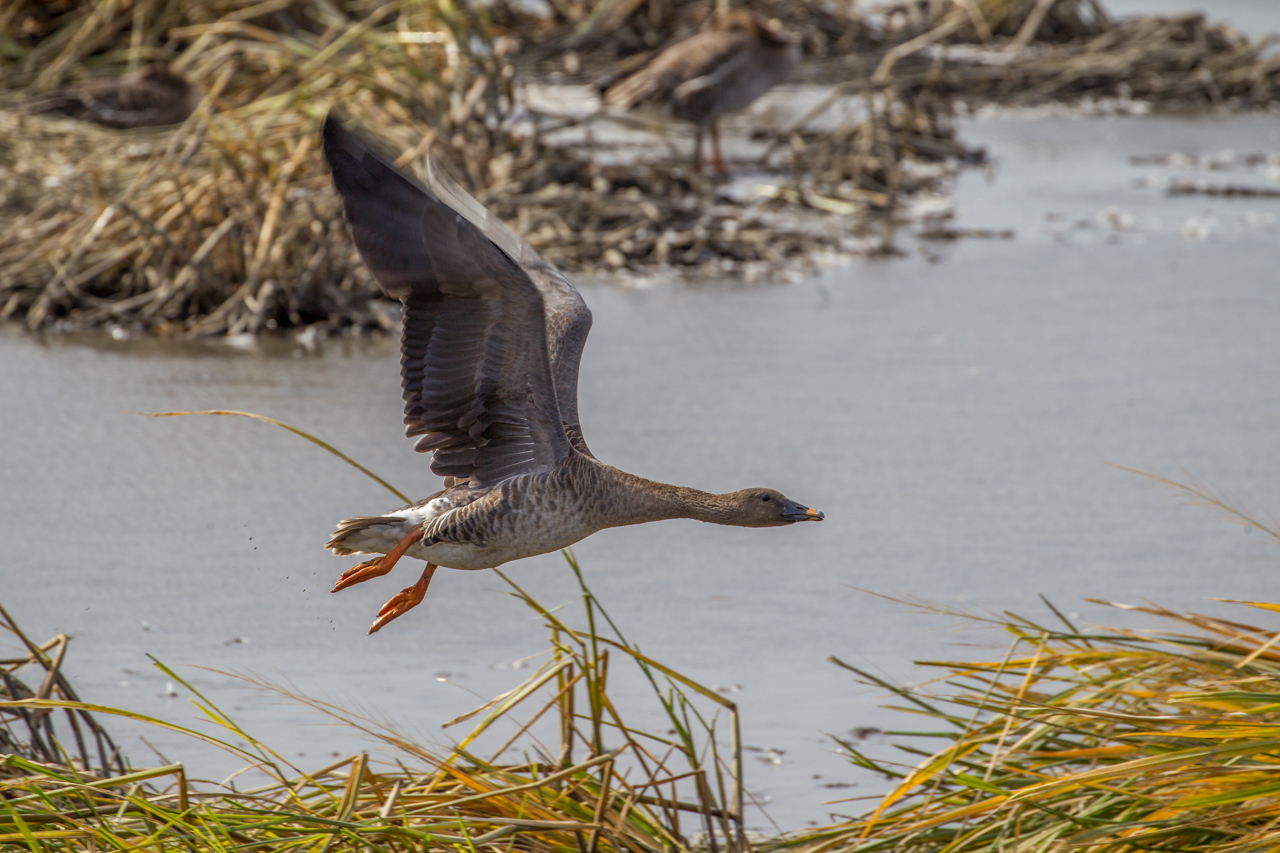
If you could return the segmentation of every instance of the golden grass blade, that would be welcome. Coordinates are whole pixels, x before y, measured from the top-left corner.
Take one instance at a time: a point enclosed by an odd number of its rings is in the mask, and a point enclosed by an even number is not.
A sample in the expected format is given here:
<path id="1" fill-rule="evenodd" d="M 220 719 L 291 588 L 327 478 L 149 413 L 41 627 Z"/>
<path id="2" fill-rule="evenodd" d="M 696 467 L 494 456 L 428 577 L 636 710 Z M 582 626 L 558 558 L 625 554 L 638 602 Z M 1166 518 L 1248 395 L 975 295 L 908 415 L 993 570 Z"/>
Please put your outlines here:
<path id="1" fill-rule="evenodd" d="M 525 699 L 532 695 L 554 677 L 572 665 L 572 659 L 564 658 L 557 662 L 552 663 L 544 670 L 537 672 L 523 684 L 490 700 L 476 709 L 454 718 L 443 724 L 441 728 L 447 728 L 470 719 L 488 709 L 497 706 L 493 713 L 475 730 L 462 741 L 463 747 L 480 735 L 494 719 L 505 714 Z"/>
<path id="2" fill-rule="evenodd" d="M 256 762 L 260 759 L 241 748 L 208 735 L 149 716 L 97 704 L 53 699 L 0 700 L 0 708 L 59 709 L 81 710 L 99 714 L 119 716 L 163 728 L 189 736 L 226 750 L 241 758 Z"/>
<path id="3" fill-rule="evenodd" d="M 1217 493 L 1206 485 L 1187 474 L 1187 483 L 1177 481 L 1158 473 L 1148 472 L 1112 463 L 1106 463 L 1112 467 L 1138 476 L 1179 493 L 1194 503 L 1214 509 L 1234 518 L 1249 527 L 1257 529 L 1280 541 L 1280 527 L 1273 523 L 1265 523 L 1246 508 Z"/>
<path id="4" fill-rule="evenodd" d="M 50 798 L 80 790 L 94 791 L 133 784 L 169 775 L 176 776 L 183 773 L 183 765 L 179 764 L 139 771 L 107 779 L 79 782 L 62 774 L 61 769 L 55 766 L 43 765 L 21 759 L 19 756 L 6 756 L 4 765 L 31 773 L 42 773 L 53 779 L 59 779 L 66 783 L 64 787 L 42 790 L 39 794 L 7 798 L 10 805 L 16 805 L 30 800 Z"/>
<path id="5" fill-rule="evenodd" d="M 982 747 L 982 743 L 969 742 L 959 744 L 924 761 L 905 779 L 893 790 L 886 795 L 880 804 L 867 820 L 862 835 L 863 839 L 868 837 L 877 822 L 887 809 L 932 779 L 940 772 L 949 767 L 954 763 L 972 754 Z"/>

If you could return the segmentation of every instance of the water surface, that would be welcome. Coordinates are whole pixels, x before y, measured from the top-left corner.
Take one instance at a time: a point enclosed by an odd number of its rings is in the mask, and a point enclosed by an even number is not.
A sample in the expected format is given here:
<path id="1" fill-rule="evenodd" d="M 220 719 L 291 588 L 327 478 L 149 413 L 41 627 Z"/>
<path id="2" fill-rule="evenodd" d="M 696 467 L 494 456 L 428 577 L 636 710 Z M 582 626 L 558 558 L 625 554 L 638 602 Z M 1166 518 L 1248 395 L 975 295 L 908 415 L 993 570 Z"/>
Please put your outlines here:
<path id="1" fill-rule="evenodd" d="M 1280 119 L 1030 119 L 1011 117 L 966 123 L 964 137 L 989 147 L 999 168 L 965 173 L 957 190 L 958 226 L 1016 230 L 1016 239 L 920 246 L 904 240 L 905 258 L 854 264 L 796 286 L 671 285 L 636 291 L 582 284 L 596 320 L 582 369 L 581 408 L 590 445 L 601 458 L 635 473 L 718 491 L 765 484 L 827 511 L 826 523 L 747 531 L 680 521 L 602 532 L 576 548 L 591 586 L 645 652 L 732 696 L 743 708 L 749 787 L 785 829 L 826 818 L 821 799 L 878 794 L 883 783 L 851 772 L 822 733 L 909 724 L 876 706 L 884 700 L 823 660 L 831 653 L 905 681 L 926 677 L 912 659 L 998 653 L 1001 636 L 961 632 L 950 619 L 923 616 L 864 592 L 914 595 L 982 610 L 1042 614 L 1041 593 L 1086 621 L 1118 618 L 1085 596 L 1215 610 L 1211 597 L 1275 600 L 1276 544 L 1105 464 L 1196 476 L 1263 512 L 1280 512 L 1280 292 L 1275 271 L 1280 201 L 1171 198 L 1151 187 L 1177 170 L 1129 165 L 1132 154 L 1280 151 Z M 326 341 L 314 352 L 284 341 L 245 347 L 32 337 L 0 333 L 0 536 L 6 544 L 0 599 L 38 640 L 63 630 L 75 635 L 68 666 L 83 697 L 191 724 L 197 712 L 147 661 L 259 672 L 340 702 L 363 705 L 441 743 L 440 723 L 522 678 L 510 663 L 545 646 L 544 630 L 490 572 L 438 572 L 426 604 L 373 638 L 363 633 L 379 605 L 417 573 L 413 566 L 335 597 L 325 591 L 350 562 L 319 549 L 336 519 L 393 508 L 396 499 L 312 446 L 280 430 L 234 418 L 144 420 L 128 410 L 231 408 L 257 411 L 315 431 L 417 497 L 437 486 L 401 431 L 397 350 L 391 341 Z M 182 669 L 249 729 L 310 768 L 368 744 L 216 672 Z M 561 557 L 552 554 L 510 567 L 515 578 L 548 603 L 571 600 L 576 590 Z M 235 762 L 158 731 L 147 740 L 205 777 L 229 773 Z M 152 760 L 136 729 L 114 725 L 138 765 Z M 629 704 L 642 688 L 619 675 L 618 697 Z M 1262 172 L 1213 177 L 1266 182 Z"/>

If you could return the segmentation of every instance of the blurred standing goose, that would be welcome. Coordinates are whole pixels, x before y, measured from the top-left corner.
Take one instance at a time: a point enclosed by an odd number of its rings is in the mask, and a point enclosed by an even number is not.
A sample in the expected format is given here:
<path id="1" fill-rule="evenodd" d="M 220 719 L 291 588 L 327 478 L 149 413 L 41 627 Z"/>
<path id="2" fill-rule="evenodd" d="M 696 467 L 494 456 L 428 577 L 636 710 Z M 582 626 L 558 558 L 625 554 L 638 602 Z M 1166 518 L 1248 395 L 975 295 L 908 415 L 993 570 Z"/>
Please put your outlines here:
<path id="1" fill-rule="evenodd" d="M 121 129 L 178 124 L 182 122 L 195 110 L 201 99 L 201 93 L 182 77 L 170 70 L 166 62 L 156 61 L 147 64 L 135 72 L 118 78 L 100 78 L 90 79 L 30 99 L 23 105 L 28 112 L 61 115 Z"/>
<path id="2" fill-rule="evenodd" d="M 576 408 L 579 362 L 593 317 L 579 294 L 567 279 L 429 161 L 425 186 L 395 168 L 331 115 L 323 127 L 323 146 L 356 246 L 381 288 L 403 305 L 402 366 L 406 435 L 418 437 L 415 450 L 433 453 L 431 471 L 445 478 L 445 488 L 414 504 L 382 515 L 343 520 L 325 546 L 336 554 L 385 554 L 344 572 L 333 592 L 388 573 L 403 555 L 428 561 L 420 579 L 385 604 L 370 629 L 371 634 L 421 602 L 436 568 L 481 569 L 561 549 L 605 528 L 677 518 L 748 527 L 770 527 L 823 518 L 823 514 L 763 487 L 719 495 L 643 479 L 599 462 L 585 444 Z"/>
<path id="3" fill-rule="evenodd" d="M 607 87 L 602 96 L 606 106 L 628 109 L 647 102 L 667 102 L 674 117 L 696 124 L 693 169 L 700 170 L 703 133 L 710 131 L 713 167 L 724 173 L 717 122 L 721 115 L 743 109 L 774 86 L 790 77 L 800 62 L 800 46 L 797 37 L 782 30 L 778 20 L 766 20 L 748 11 L 719 12 L 712 28 L 669 47 L 639 71 Z"/>

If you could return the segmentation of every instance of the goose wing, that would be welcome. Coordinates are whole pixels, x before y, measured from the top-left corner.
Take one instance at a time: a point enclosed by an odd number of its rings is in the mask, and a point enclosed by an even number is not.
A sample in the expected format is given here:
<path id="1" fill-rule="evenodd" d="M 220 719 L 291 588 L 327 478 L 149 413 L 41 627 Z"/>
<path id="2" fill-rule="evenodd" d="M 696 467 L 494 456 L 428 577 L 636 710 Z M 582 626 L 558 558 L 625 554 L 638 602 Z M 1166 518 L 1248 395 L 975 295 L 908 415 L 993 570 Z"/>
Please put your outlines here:
<path id="1" fill-rule="evenodd" d="M 546 262 L 512 230 L 430 161 L 426 177 L 431 191 L 474 225 L 522 269 L 542 295 L 551 371 L 561 417 L 570 441 L 579 452 L 591 455 L 583 437 L 578 413 L 577 394 L 578 377 L 582 352 L 592 325 L 592 315 L 581 295 L 558 269 Z"/>
<path id="2" fill-rule="evenodd" d="M 564 429 L 551 370 L 544 295 L 525 270 L 461 210 L 455 210 L 433 190 L 442 183 L 436 174 L 429 189 L 414 181 L 378 155 L 364 140 L 330 116 L 323 126 L 323 145 L 358 251 L 383 290 L 404 305 L 402 364 L 406 434 L 419 437 L 414 449 L 433 452 L 432 471 L 439 475 L 471 480 L 476 485 L 490 485 L 514 476 L 547 470 L 573 451 Z"/>

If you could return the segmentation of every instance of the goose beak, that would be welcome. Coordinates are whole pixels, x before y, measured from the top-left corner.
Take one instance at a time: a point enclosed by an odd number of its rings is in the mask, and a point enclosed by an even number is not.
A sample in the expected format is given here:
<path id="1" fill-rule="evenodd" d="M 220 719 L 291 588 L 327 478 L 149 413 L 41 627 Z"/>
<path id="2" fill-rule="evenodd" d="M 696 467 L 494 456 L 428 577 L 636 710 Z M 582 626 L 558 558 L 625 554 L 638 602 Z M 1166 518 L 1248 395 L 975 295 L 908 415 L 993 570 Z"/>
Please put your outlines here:
<path id="1" fill-rule="evenodd" d="M 789 522 L 812 521 L 820 521 L 824 519 L 824 513 L 816 509 L 806 507 L 792 501 L 789 501 L 781 516 Z"/>

